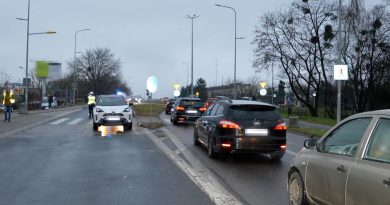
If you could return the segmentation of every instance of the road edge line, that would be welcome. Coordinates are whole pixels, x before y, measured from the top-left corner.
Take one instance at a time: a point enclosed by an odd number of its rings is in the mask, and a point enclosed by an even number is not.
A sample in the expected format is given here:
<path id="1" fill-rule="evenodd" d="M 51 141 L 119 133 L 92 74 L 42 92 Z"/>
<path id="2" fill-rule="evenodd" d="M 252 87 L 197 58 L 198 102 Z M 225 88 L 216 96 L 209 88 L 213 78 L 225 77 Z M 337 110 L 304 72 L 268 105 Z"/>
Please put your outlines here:
<path id="1" fill-rule="evenodd" d="M 171 133 L 166 133 L 167 130 L 163 131 L 172 141 L 178 148 L 179 154 L 175 151 L 170 150 L 160 139 L 147 129 L 142 129 L 146 136 L 153 141 L 156 145 L 161 150 L 200 188 L 203 192 L 207 194 L 210 199 L 217 205 L 237 205 L 242 204 L 237 198 L 226 189 L 223 186 L 205 166 L 191 154 L 183 144 L 173 137 Z M 187 160 L 185 160 L 179 156 L 181 152 Z M 187 161 L 188 161 L 192 161 L 195 166 L 191 166 Z M 164 128 L 160 128 L 160 130 L 164 130 Z"/>

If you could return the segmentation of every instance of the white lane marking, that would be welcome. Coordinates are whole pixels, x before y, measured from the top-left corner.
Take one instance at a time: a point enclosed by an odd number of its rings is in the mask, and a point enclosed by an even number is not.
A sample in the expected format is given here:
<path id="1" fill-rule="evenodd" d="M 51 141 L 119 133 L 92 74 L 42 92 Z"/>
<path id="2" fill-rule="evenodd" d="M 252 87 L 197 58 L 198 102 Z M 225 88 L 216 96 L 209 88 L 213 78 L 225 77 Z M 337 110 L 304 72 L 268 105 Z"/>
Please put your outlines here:
<path id="1" fill-rule="evenodd" d="M 298 153 L 288 150 L 286 150 L 286 153 L 296 156 L 297 154 Z"/>
<path id="2" fill-rule="evenodd" d="M 82 118 L 76 118 L 76 119 L 68 123 L 70 125 L 74 125 L 78 123 L 84 119 Z"/>
<path id="3" fill-rule="evenodd" d="M 55 121 L 49 124 L 56 125 L 57 125 L 69 119 L 70 118 L 62 118 L 60 119 Z"/>
<path id="4" fill-rule="evenodd" d="M 173 161 L 186 173 L 188 177 L 204 191 L 215 204 L 220 205 L 238 205 L 242 204 L 239 200 L 232 195 L 229 191 L 225 189 L 212 172 L 196 157 L 187 148 L 178 138 L 165 127 L 159 129 L 164 132 L 179 149 L 174 152 L 166 148 L 175 158 Z M 182 159 L 177 153 L 177 151 L 181 152 L 187 160 Z M 163 146 L 167 147 L 165 144 Z"/>

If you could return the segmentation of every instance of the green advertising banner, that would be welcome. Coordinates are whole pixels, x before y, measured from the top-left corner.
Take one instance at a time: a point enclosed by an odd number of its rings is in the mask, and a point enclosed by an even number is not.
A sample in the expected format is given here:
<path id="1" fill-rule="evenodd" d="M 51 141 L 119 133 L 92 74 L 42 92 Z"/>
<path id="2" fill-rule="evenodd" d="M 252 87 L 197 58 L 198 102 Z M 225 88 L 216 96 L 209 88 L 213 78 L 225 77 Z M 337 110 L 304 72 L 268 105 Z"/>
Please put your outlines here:
<path id="1" fill-rule="evenodd" d="M 49 76 L 49 63 L 46 61 L 36 61 L 36 77 L 39 78 L 48 78 Z"/>

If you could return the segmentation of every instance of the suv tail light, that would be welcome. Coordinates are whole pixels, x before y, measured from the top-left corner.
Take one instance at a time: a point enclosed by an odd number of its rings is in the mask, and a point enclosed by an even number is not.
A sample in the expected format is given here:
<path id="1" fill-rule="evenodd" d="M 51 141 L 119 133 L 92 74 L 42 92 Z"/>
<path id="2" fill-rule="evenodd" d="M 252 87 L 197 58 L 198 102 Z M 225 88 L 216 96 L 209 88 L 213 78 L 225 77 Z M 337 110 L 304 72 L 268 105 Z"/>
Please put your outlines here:
<path id="1" fill-rule="evenodd" d="M 223 120 L 219 122 L 219 126 L 222 128 L 231 129 L 240 129 L 240 126 L 236 123 L 231 121 L 225 120 Z"/>
<path id="2" fill-rule="evenodd" d="M 177 106 L 176 109 L 178 111 L 185 111 L 185 108 L 180 106 Z"/>
<path id="3" fill-rule="evenodd" d="M 273 130 L 283 131 L 287 130 L 287 127 L 286 122 L 279 120 L 277 125 L 274 127 L 273 126 Z"/>
<path id="4" fill-rule="evenodd" d="M 206 107 L 202 107 L 198 109 L 200 110 L 199 111 L 203 112 L 207 110 L 207 108 Z"/>

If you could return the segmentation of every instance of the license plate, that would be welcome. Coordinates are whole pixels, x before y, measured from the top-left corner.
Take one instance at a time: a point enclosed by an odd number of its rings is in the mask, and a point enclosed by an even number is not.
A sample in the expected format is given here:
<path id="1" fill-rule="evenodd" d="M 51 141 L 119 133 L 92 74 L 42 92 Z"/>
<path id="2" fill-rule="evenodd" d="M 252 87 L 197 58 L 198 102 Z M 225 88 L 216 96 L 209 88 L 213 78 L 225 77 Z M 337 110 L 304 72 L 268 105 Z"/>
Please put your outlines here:
<path id="1" fill-rule="evenodd" d="M 269 134 L 269 133 L 268 129 L 245 129 L 245 134 L 248 136 L 268 136 Z"/>
<path id="2" fill-rule="evenodd" d="M 106 120 L 111 121 L 118 121 L 121 119 L 118 117 L 107 117 Z"/>
<path id="3" fill-rule="evenodd" d="M 197 110 L 188 110 L 187 113 L 194 114 L 198 112 Z"/>

